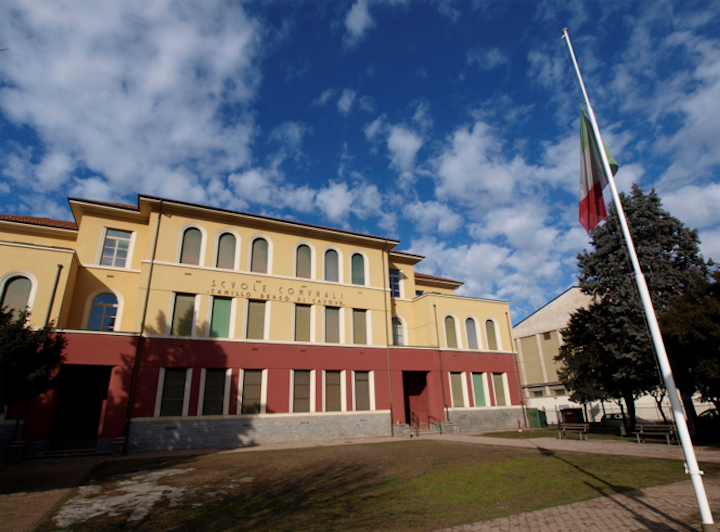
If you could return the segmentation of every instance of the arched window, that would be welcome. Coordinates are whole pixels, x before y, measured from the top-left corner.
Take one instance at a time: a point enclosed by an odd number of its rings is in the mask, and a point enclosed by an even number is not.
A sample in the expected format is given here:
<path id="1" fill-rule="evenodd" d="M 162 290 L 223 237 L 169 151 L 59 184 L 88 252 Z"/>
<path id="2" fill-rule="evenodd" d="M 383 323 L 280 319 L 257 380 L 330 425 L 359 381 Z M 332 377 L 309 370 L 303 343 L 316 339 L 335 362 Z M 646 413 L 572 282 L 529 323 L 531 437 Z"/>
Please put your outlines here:
<path id="1" fill-rule="evenodd" d="M 262 238 L 258 238 L 253 241 L 252 248 L 251 268 L 251 272 L 260 273 L 267 273 L 268 267 L 268 244 L 266 240 Z"/>
<path id="2" fill-rule="evenodd" d="M 199 265 L 202 241 L 202 234 L 199 229 L 190 227 L 186 230 L 183 235 L 180 263 L 184 264 Z"/>
<path id="3" fill-rule="evenodd" d="M 455 322 L 454 318 L 451 316 L 447 316 L 445 319 L 445 323 L 447 346 L 449 348 L 456 348 L 458 347 L 456 335 Z"/>
<path id="4" fill-rule="evenodd" d="M 365 283 L 364 257 L 361 254 L 357 253 L 352 256 L 351 260 L 352 278 L 352 284 L 360 285 L 364 285 Z"/>
<path id="5" fill-rule="evenodd" d="M 311 278 L 311 251 L 309 246 L 305 245 L 299 245 L 296 251 L 296 277 L 307 278 Z"/>
<path id="6" fill-rule="evenodd" d="M 339 272 L 338 255 L 337 251 L 331 249 L 326 251 L 325 256 L 325 260 L 324 277 L 326 281 L 339 282 Z"/>
<path id="7" fill-rule="evenodd" d="M 5 285 L 0 303 L 0 308 L 7 308 L 13 310 L 13 318 L 17 318 L 21 312 L 27 308 L 32 287 L 31 281 L 27 277 L 18 276 L 10 279 Z"/>
<path id="8" fill-rule="evenodd" d="M 467 318 L 465 324 L 466 322 L 466 331 L 469 349 L 478 349 L 477 337 L 475 320 L 472 318 Z"/>
<path id="9" fill-rule="evenodd" d="M 393 317 L 392 320 L 393 345 L 404 345 L 403 334 L 403 330 L 402 323 L 399 318 Z"/>
<path id="10" fill-rule="evenodd" d="M 117 312 L 118 302 L 117 298 L 111 292 L 98 295 L 93 301 L 88 324 L 88 330 L 103 331 L 113 331 L 115 327 L 115 321 Z"/>
<path id="11" fill-rule="evenodd" d="M 225 233 L 218 239 L 218 248 L 216 264 L 216 268 L 235 269 L 235 258 L 236 240 L 234 235 L 230 233 Z"/>
<path id="12" fill-rule="evenodd" d="M 496 350 L 498 349 L 495 331 L 495 326 L 493 321 L 488 319 L 485 324 L 486 326 L 486 332 L 488 344 L 488 350 Z"/>

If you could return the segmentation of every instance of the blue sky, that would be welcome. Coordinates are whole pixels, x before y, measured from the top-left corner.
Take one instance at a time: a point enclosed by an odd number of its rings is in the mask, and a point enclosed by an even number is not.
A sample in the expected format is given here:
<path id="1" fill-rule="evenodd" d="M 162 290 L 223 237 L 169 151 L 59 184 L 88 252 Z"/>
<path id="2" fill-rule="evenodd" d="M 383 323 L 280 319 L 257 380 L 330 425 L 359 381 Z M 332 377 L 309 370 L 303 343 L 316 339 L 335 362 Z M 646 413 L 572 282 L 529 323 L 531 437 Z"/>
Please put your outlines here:
<path id="1" fill-rule="evenodd" d="M 400 238 L 399 248 L 426 256 L 420 271 L 464 281 L 461 294 L 509 300 L 515 323 L 575 282 L 577 253 L 589 244 L 578 221 L 579 141 L 579 103 L 560 33 L 568 27 L 606 145 L 619 162 L 618 187 L 627 191 L 633 182 L 658 191 L 667 210 L 700 233 L 704 257 L 720 257 L 720 1 L 628 2 L 389 0 L 237 2 L 4 0 L 0 5 L 0 58 L 0 212 L 71 219 L 66 196 L 134 204 L 141 193 Z"/>

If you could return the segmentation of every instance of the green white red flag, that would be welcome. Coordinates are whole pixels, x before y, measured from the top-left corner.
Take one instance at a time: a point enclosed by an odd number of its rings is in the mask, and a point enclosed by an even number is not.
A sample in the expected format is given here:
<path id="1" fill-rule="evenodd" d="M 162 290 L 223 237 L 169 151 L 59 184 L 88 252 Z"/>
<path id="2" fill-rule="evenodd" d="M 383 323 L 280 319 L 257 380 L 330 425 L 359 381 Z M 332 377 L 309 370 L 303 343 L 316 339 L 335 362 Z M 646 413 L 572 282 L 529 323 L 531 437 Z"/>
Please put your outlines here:
<path id="1" fill-rule="evenodd" d="M 603 195 L 603 190 L 608 184 L 608 179 L 605 173 L 601 156 L 598 148 L 598 144 L 589 121 L 584 112 L 581 111 L 581 165 L 579 221 L 588 232 L 596 227 L 599 223 L 607 218 L 607 211 Z M 614 177 L 618 170 L 618 165 L 606 147 L 604 147 Z"/>

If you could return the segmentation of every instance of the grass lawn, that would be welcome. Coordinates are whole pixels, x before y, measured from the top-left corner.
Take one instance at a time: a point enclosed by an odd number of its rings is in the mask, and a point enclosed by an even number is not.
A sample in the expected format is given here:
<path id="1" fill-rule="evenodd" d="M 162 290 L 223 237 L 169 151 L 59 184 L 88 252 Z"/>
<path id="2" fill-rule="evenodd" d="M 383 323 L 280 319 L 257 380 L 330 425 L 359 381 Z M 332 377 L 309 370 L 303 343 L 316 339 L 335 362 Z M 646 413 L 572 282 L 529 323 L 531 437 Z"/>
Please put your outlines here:
<path id="1" fill-rule="evenodd" d="M 558 439 L 558 429 L 542 428 L 535 429 L 523 429 L 521 433 L 516 430 L 508 431 L 489 432 L 478 434 L 476 436 L 512 439 L 523 439 L 544 438 L 548 437 Z M 589 433 L 589 439 L 592 440 L 636 442 L 634 436 L 621 438 L 620 436 L 615 434 Z M 567 433 L 567 439 L 579 439 L 578 433 Z"/>
<path id="2" fill-rule="evenodd" d="M 686 479 L 681 462 L 613 456 L 596 456 L 445 442 L 402 441 L 383 444 L 324 447 L 298 450 L 219 454 L 163 458 L 106 461 L 96 467 L 75 498 L 62 507 L 65 528 L 76 532 L 97 531 L 219 531 L 426 531 Z M 707 475 L 719 474 L 720 465 L 702 465 Z M 54 521 L 45 521 L 38 531 L 59 530 Z M 144 501 L 148 514 L 137 513 L 137 501 Z"/>

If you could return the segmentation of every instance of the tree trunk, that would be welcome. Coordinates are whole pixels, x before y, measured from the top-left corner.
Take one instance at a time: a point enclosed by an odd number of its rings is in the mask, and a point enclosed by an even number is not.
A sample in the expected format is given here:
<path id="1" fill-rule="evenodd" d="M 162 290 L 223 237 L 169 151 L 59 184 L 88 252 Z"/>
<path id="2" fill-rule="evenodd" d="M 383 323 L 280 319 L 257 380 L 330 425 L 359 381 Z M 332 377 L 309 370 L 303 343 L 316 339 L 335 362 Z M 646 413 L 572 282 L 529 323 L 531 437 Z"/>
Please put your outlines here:
<path id="1" fill-rule="evenodd" d="M 627 408 L 628 416 L 628 426 L 626 427 L 628 435 L 632 434 L 635 430 L 636 420 L 636 415 L 635 402 L 633 394 L 631 393 L 623 393 L 623 397 L 625 404 Z"/>
<path id="2" fill-rule="evenodd" d="M 692 397 L 693 393 L 686 393 L 680 389 L 680 394 L 685 411 L 686 415 L 688 430 L 690 434 L 693 438 L 697 436 L 696 428 L 697 424 L 697 415 Z"/>

